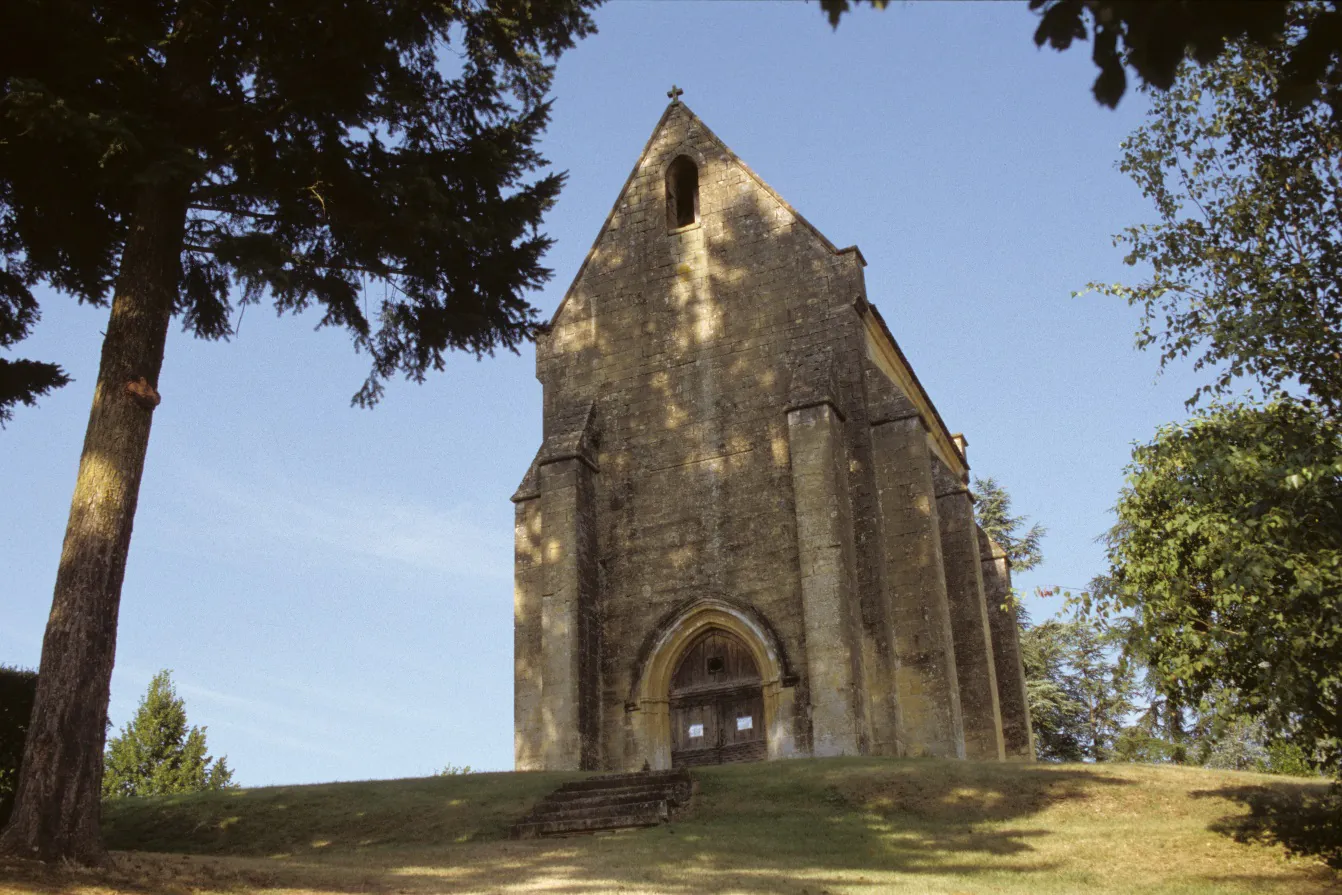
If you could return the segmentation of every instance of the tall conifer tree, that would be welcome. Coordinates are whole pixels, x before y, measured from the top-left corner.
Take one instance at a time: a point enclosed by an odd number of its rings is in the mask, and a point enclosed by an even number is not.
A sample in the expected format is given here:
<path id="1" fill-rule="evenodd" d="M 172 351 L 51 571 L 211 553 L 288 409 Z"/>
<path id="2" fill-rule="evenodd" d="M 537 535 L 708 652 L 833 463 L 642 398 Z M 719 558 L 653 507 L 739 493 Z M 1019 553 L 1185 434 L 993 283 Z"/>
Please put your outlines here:
<path id="1" fill-rule="evenodd" d="M 200 338 L 228 338 L 233 305 L 271 298 L 280 312 L 317 308 L 323 325 L 343 326 L 373 364 L 356 402 L 373 404 L 392 375 L 422 380 L 452 348 L 479 353 L 516 345 L 534 332 L 536 314 L 523 295 L 550 277 L 539 258 L 551 242 L 536 227 L 556 198 L 563 176 L 535 174 L 546 163 L 534 146 L 547 121 L 553 58 L 590 30 L 589 0 L 300 0 L 141 0 L 8 0 L 0 5 L 0 345 L 8 347 L 25 333 L 39 310 L 32 288 L 42 283 L 111 311 L 42 653 L 39 685 L 11 822 L 0 837 L 0 853 L 97 862 L 102 854 L 98 824 L 106 711 L 121 588 L 168 330 L 174 317 Z M 0 399 L 28 400 L 61 382 L 59 368 L 29 364 L 0 369 Z M 369 281 L 380 284 L 371 316 L 364 302 Z"/>
<path id="2" fill-rule="evenodd" d="M 132 720 L 109 742 L 104 762 L 103 793 L 107 798 L 153 795 L 227 788 L 232 786 L 232 774 L 223 755 L 216 760 L 207 754 L 206 729 L 188 725 L 184 700 L 177 694 L 168 669 L 154 676 Z"/>
<path id="3" fill-rule="evenodd" d="M 1028 529 L 1022 530 L 1029 521 L 1028 517 L 1011 515 L 1012 502 L 1009 494 L 992 476 L 985 479 L 974 478 L 972 488 L 975 518 L 986 534 L 1005 551 L 1014 572 L 1023 572 L 1034 568 L 1043 562 L 1041 543 L 1047 530 L 1042 524 L 1034 523 Z"/>

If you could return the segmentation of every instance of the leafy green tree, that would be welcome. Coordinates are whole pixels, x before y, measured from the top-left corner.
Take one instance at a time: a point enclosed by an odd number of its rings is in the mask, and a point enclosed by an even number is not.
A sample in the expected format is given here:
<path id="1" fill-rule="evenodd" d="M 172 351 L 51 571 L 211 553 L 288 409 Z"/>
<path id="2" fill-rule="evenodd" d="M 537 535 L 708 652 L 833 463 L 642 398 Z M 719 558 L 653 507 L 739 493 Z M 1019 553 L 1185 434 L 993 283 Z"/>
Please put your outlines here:
<path id="1" fill-rule="evenodd" d="M 467 0 L 243 0 L 214 4 L 182 0 L 8 0 L 0 5 L 0 303 L 6 347 L 37 312 L 33 288 L 40 283 L 111 310 L 39 670 L 39 685 L 12 817 L 0 838 L 0 853 L 94 863 L 102 858 L 98 816 L 106 712 L 121 589 L 168 331 L 173 318 L 202 339 L 228 338 L 233 308 L 271 298 L 280 313 L 317 309 L 321 325 L 344 327 L 372 368 L 354 401 L 370 406 L 395 374 L 421 381 L 453 348 L 480 354 L 517 345 L 536 331 L 535 311 L 523 296 L 551 276 L 539 261 L 551 241 L 536 229 L 561 188 L 562 174 L 546 173 L 535 144 L 548 120 L 552 59 L 591 29 L 589 0 L 471 2 Z M 35 382 L 10 377 L 0 391 L 27 400 L 54 384 L 61 371 L 47 365 Z M 371 316 L 364 310 L 369 282 L 377 285 Z"/>
<path id="2" fill-rule="evenodd" d="M 1137 673 L 1137 700 L 1142 706 L 1115 742 L 1115 760 L 1152 763 L 1172 763 L 1300 776 L 1318 775 L 1318 763 L 1295 739 L 1295 730 L 1270 728 L 1261 717 L 1246 713 L 1236 693 L 1228 687 L 1211 688 L 1195 703 L 1185 704 L 1166 687 L 1158 669 L 1152 663 L 1151 648 L 1140 623 L 1141 606 L 1121 615 L 1090 619 L 1105 626 L 1121 644 L 1121 654 Z M 1118 595 L 1112 577 L 1100 576 L 1093 583 L 1089 598 L 1113 599 Z M 1123 525 L 1118 525 L 1104 539 L 1111 545 L 1121 539 Z"/>
<path id="3" fill-rule="evenodd" d="M 1286 0 L 1219 0 L 1215 2 L 1152 2 L 1148 0 L 1029 0 L 1028 7 L 1039 15 L 1034 44 L 1065 52 L 1076 42 L 1093 39 L 1092 58 L 1099 70 L 1092 91 L 1100 104 L 1114 108 L 1126 92 L 1128 81 L 1125 69 L 1130 67 L 1144 84 L 1159 90 L 1168 90 L 1185 59 L 1205 65 L 1215 62 L 1233 41 L 1256 47 L 1283 47 L 1286 64 L 1279 97 L 1285 103 L 1297 105 L 1322 97 L 1332 108 L 1342 110 L 1342 39 L 1336 0 L 1308 4 Z M 820 5 L 834 28 L 858 0 L 821 0 Z M 890 0 L 865 0 L 878 9 L 887 8 Z"/>
<path id="4" fill-rule="evenodd" d="M 1120 524 L 1107 547 L 1114 587 L 1092 599 L 1103 615 L 1131 614 L 1133 640 L 1153 671 L 1160 691 L 1176 705 L 1190 707 L 1213 703 L 1225 723 L 1263 723 L 1270 744 L 1290 742 L 1335 770 L 1342 770 L 1342 539 L 1342 424 L 1312 404 L 1282 399 L 1266 405 L 1213 406 L 1183 425 L 1163 427 L 1153 442 L 1137 447 L 1117 509 Z"/>
<path id="5" fill-rule="evenodd" d="M 1286 49 L 1238 45 L 1205 68 L 1184 67 L 1168 91 L 1154 95 L 1147 121 L 1122 144 L 1121 170 L 1129 174 L 1155 206 L 1158 221 L 1126 228 L 1115 240 L 1128 249 L 1127 263 L 1149 269 L 1149 277 L 1135 284 L 1091 284 L 1091 288 L 1126 300 L 1144 312 L 1137 344 L 1159 349 L 1162 366 L 1189 356 L 1213 377 L 1192 396 L 1227 393 L 1240 378 L 1249 378 L 1271 396 L 1301 387 L 1333 416 L 1342 415 L 1342 137 L 1331 109 L 1319 102 L 1289 109 L 1273 99 L 1291 59 Z"/>
<path id="6" fill-rule="evenodd" d="M 1020 572 L 1035 568 L 1042 562 L 1041 540 L 1047 531 L 1039 522 L 1022 531 L 1029 521 L 1027 516 L 1011 516 L 1011 498 L 1005 489 L 992 477 L 984 479 L 975 478 L 970 486 L 973 497 L 975 518 L 986 534 L 1006 552 L 1013 571 Z"/>
<path id="7" fill-rule="evenodd" d="M 153 795 L 230 788 L 235 786 L 224 755 L 214 760 L 207 753 L 205 728 L 188 727 L 184 700 L 177 695 L 167 669 L 154 676 L 134 716 L 108 744 L 104 762 L 102 789 L 105 798 Z"/>
<path id="8" fill-rule="evenodd" d="M 1246 714 L 1238 708 L 1239 701 L 1231 690 L 1221 690 L 1203 698 L 1198 705 L 1185 710 L 1181 721 L 1183 730 L 1177 741 L 1167 741 L 1166 746 L 1176 761 L 1208 767 L 1300 776 L 1318 776 L 1319 766 L 1294 739 L 1291 730 L 1271 730 L 1262 718 Z"/>

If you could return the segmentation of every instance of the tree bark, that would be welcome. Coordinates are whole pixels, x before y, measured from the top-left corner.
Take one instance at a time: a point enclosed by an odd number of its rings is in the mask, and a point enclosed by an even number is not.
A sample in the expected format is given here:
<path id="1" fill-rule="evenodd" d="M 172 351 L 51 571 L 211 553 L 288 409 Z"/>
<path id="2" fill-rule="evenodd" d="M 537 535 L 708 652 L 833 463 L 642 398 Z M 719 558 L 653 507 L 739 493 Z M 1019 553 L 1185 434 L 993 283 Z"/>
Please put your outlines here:
<path id="1" fill-rule="evenodd" d="M 113 300 L 42 652 L 37 691 L 11 818 L 0 838 L 0 854 L 43 860 L 64 859 L 87 864 L 101 862 L 100 807 L 106 723 L 120 597 L 152 419 L 167 333 L 179 284 L 187 198 L 186 188 L 160 183 L 146 186 L 139 196 L 129 225 Z"/>

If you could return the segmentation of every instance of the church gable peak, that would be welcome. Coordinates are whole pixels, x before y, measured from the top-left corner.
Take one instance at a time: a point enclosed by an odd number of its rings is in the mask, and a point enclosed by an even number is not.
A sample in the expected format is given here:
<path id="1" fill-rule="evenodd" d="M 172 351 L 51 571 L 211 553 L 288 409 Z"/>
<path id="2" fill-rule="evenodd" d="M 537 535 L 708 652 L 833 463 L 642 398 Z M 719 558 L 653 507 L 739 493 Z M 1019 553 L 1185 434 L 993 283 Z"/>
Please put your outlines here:
<path id="1" fill-rule="evenodd" d="M 740 223 L 744 217 L 763 218 L 772 231 L 786 226 L 804 235 L 818 251 L 830 256 L 848 256 L 861 268 L 867 264 L 856 246 L 839 249 L 734 153 L 679 97 L 684 92 L 675 87 L 667 93 L 670 99 L 550 323 L 551 329 L 572 312 L 587 305 L 582 296 L 584 282 L 604 275 L 621 266 L 649 256 L 655 244 L 690 230 L 705 229 L 708 240 L 737 237 L 729 223 Z"/>

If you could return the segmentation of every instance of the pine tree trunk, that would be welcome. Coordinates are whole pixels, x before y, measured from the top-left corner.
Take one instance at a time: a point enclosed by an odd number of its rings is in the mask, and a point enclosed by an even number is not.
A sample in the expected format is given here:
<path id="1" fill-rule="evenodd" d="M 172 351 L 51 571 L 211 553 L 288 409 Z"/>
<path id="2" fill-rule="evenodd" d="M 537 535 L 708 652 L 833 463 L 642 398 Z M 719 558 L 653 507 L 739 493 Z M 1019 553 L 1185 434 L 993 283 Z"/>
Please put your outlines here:
<path id="1" fill-rule="evenodd" d="M 0 854 L 43 860 L 65 859 L 87 864 L 100 862 L 104 855 L 100 832 L 102 763 L 120 596 L 168 329 L 177 292 L 186 209 L 186 189 L 155 183 L 144 188 L 131 219 L 102 350 L 100 367 L 41 655 L 38 686 L 11 818 L 0 838 Z"/>

